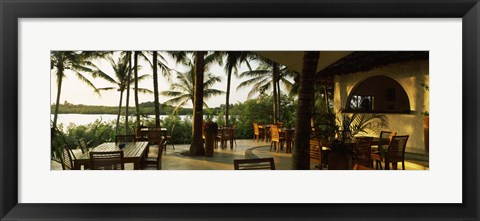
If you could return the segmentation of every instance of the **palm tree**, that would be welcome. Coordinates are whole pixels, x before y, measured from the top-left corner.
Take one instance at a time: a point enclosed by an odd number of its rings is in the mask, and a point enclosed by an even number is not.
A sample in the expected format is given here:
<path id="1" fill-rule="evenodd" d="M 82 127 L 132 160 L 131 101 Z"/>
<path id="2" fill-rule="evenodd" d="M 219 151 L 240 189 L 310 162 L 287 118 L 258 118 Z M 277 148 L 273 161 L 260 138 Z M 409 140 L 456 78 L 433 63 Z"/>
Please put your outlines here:
<path id="1" fill-rule="evenodd" d="M 132 63 L 132 54 L 131 50 L 124 53 L 126 53 L 126 56 L 128 60 L 128 67 L 127 86 L 126 102 L 125 113 L 125 134 L 128 134 L 128 124 L 129 108 L 130 90 L 131 81 Z M 117 124 L 118 122 L 119 118 L 117 116 Z M 118 129 L 117 132 L 118 134 Z"/>
<path id="2" fill-rule="evenodd" d="M 116 126 L 116 133 L 119 134 L 119 126 L 122 104 L 123 96 L 123 92 L 127 89 L 127 95 L 129 94 L 128 90 L 131 83 L 135 83 L 135 77 L 137 82 L 137 86 L 139 81 L 149 78 L 151 76 L 147 74 L 142 75 L 137 78 L 134 75 L 133 78 L 130 74 L 131 70 L 130 60 L 129 60 L 131 56 L 127 54 L 123 54 L 115 61 L 111 56 L 107 57 L 108 60 L 114 71 L 114 79 L 100 70 L 99 69 L 99 73 L 101 73 L 100 77 L 117 86 L 118 87 L 110 87 L 98 88 L 99 91 L 104 90 L 116 90 L 120 92 L 118 112 Z M 134 87 L 134 90 L 143 93 L 152 93 L 152 91 L 148 89 L 142 88 L 138 88 Z M 127 99 L 127 105 L 128 103 L 128 98 Z M 137 65 L 137 69 L 139 68 Z"/>
<path id="3" fill-rule="evenodd" d="M 202 51 L 193 53 L 194 63 L 188 61 L 187 65 L 191 68 L 186 73 L 180 73 L 177 77 L 179 82 L 171 85 L 171 90 L 162 92 L 163 95 L 168 96 L 173 96 L 173 98 L 164 103 L 177 104 L 175 111 L 189 101 L 192 101 L 193 107 L 192 142 L 190 148 L 190 155 L 203 155 L 205 151 L 203 147 L 202 137 L 203 107 L 205 105 L 204 98 L 208 98 L 216 95 L 220 95 L 224 93 L 222 91 L 210 88 L 215 83 L 221 81 L 220 77 L 213 76 L 212 74 L 208 73 L 209 64 L 213 64 L 215 62 L 220 62 L 220 57 L 218 53 L 212 53 L 208 54 Z M 203 77 L 205 72 L 207 72 L 207 78 Z"/>
<path id="4" fill-rule="evenodd" d="M 57 82 L 57 93 L 55 110 L 53 123 L 52 128 L 56 128 L 58 116 L 60 100 L 62 85 L 63 78 L 65 77 L 65 70 L 69 70 L 75 74 L 79 79 L 93 89 L 96 93 L 100 93 L 98 91 L 91 81 L 86 78 L 84 74 L 87 73 L 91 73 L 95 72 L 97 68 L 91 61 L 93 59 L 105 56 L 108 52 L 97 52 L 75 51 L 53 51 L 50 56 L 51 60 L 51 70 L 56 74 Z"/>
<path id="5" fill-rule="evenodd" d="M 256 70 L 252 70 L 241 73 L 239 77 L 249 77 L 251 78 L 241 83 L 237 88 L 237 90 L 248 86 L 252 86 L 252 88 L 248 95 L 249 99 L 258 93 L 263 94 L 272 88 L 273 101 L 274 119 L 275 124 L 279 118 L 280 114 L 280 81 L 288 92 L 291 90 L 293 86 L 289 79 L 294 76 L 294 72 L 288 70 L 285 66 L 269 60 L 258 57 L 256 60 L 260 63 Z"/>
<path id="6" fill-rule="evenodd" d="M 314 86 L 313 82 L 315 78 L 316 68 L 319 60 L 320 52 L 304 52 L 302 72 L 299 77 L 298 103 L 296 112 L 295 133 L 295 147 L 292 154 L 292 169 L 305 170 L 310 170 L 310 144 L 309 144 L 311 128 L 310 123 L 312 112 L 312 103 L 314 90 Z"/>
<path id="7" fill-rule="evenodd" d="M 231 78 L 233 72 L 237 76 L 238 74 L 238 68 L 242 63 L 246 63 L 249 68 L 250 72 L 252 70 L 248 61 L 254 59 L 255 55 L 254 53 L 243 51 L 226 51 L 225 54 L 226 59 L 225 57 L 226 62 L 225 66 L 225 70 L 227 74 L 227 87 L 226 92 L 225 115 L 225 126 L 228 127 L 229 125 L 229 100 L 230 96 Z"/>
<path id="8" fill-rule="evenodd" d="M 171 84 L 170 90 L 161 92 L 161 95 L 170 97 L 174 97 L 165 102 L 165 104 L 176 105 L 175 112 L 181 107 L 185 105 L 189 102 L 194 106 L 195 96 L 195 68 L 194 63 L 190 62 L 188 71 L 182 73 L 178 73 L 177 78 L 177 82 Z M 207 72 L 204 78 L 203 89 L 203 98 L 207 99 L 215 96 L 224 94 L 224 92 L 220 90 L 211 88 L 214 84 L 221 81 L 221 77 L 215 76 L 211 73 Z M 202 106 L 208 107 L 204 101 Z"/>
<path id="9" fill-rule="evenodd" d="M 137 128 L 141 127 L 140 126 L 140 111 L 139 107 L 138 88 L 138 68 L 139 70 L 138 61 L 138 56 L 140 53 L 139 51 L 135 51 L 134 54 L 134 85 L 135 83 L 134 89 L 135 87 L 134 94 L 135 101 L 136 115 L 136 120 Z"/>

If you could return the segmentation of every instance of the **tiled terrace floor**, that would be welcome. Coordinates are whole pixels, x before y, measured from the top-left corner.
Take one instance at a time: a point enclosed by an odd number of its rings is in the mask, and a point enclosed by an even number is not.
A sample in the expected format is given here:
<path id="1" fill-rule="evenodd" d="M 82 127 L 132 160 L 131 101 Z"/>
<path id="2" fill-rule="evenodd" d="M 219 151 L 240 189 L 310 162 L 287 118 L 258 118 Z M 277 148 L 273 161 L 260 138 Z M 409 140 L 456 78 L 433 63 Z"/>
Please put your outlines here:
<path id="1" fill-rule="evenodd" d="M 167 170 L 233 170 L 233 160 L 238 159 L 262 157 L 274 157 L 277 170 L 289 170 L 291 167 L 291 154 L 271 152 L 269 150 L 269 143 L 263 142 L 262 141 L 258 142 L 250 140 L 238 140 L 234 149 L 230 149 L 229 145 L 225 150 L 215 149 L 213 157 L 197 156 L 192 157 L 182 155 L 182 153 L 188 150 L 190 145 L 175 145 L 175 150 L 173 150 L 171 145 L 167 145 L 167 151 L 162 158 L 162 169 Z M 407 161 L 406 161 L 406 170 L 428 170 L 428 162 Z M 158 151 L 158 148 L 150 147 L 150 156 L 155 157 Z M 56 162 L 52 162 L 52 170 L 61 170 L 61 165 Z M 126 164 L 126 169 L 133 169 L 133 165 Z M 74 154 L 82 154 L 78 151 L 74 150 Z M 314 165 L 312 162 L 312 168 Z"/>

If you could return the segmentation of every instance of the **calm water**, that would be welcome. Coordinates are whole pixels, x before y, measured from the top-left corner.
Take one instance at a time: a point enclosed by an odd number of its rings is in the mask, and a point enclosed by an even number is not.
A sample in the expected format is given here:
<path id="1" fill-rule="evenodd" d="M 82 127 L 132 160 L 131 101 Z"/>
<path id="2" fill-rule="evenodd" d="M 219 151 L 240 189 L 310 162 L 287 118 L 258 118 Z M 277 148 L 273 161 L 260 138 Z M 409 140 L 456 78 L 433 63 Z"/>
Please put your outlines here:
<path id="1" fill-rule="evenodd" d="M 116 121 L 117 117 L 117 115 L 109 114 L 59 114 L 58 117 L 57 124 L 64 124 L 64 127 L 68 126 L 71 122 L 72 123 L 76 125 L 86 125 L 95 122 L 96 120 L 100 120 L 104 122 L 115 121 Z M 191 116 L 184 115 L 179 116 L 182 120 Z M 148 115 L 148 119 L 153 119 L 156 117 L 153 115 Z M 165 119 L 169 115 L 161 115 L 160 117 L 161 119 Z M 129 119 L 135 119 L 135 116 L 130 116 Z M 51 120 L 53 120 L 54 116 L 55 115 L 51 114 Z M 125 116 L 121 116 L 121 120 L 123 120 Z M 142 120 L 146 119 L 142 116 Z"/>

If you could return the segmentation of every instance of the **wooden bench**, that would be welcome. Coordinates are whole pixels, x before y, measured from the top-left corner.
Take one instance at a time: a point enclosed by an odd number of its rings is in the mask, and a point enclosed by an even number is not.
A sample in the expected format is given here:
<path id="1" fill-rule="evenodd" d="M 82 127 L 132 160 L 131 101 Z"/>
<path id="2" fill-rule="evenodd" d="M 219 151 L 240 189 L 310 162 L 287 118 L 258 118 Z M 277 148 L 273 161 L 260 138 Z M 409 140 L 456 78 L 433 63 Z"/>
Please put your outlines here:
<path id="1" fill-rule="evenodd" d="M 266 158 L 246 159 L 238 159 L 234 160 L 234 169 L 237 170 L 275 170 L 275 168 L 274 159 L 270 157 L 271 158 Z"/>

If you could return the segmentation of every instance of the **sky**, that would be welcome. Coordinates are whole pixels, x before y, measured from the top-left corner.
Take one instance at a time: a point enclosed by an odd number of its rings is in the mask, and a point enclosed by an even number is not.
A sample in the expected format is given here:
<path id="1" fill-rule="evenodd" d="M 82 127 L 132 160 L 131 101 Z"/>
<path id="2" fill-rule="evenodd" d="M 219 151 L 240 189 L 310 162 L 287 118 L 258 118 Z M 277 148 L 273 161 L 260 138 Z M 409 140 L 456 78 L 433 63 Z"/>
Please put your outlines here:
<path id="1" fill-rule="evenodd" d="M 120 94 L 117 90 L 102 91 L 100 96 L 93 92 L 95 91 L 77 78 L 74 73 L 67 70 L 65 74 L 67 76 L 63 79 L 60 100 L 61 105 L 66 101 L 72 104 L 98 105 L 107 106 L 118 106 L 119 102 Z M 236 89 L 239 84 L 249 78 L 240 79 L 235 76 L 232 76 L 231 86 L 230 103 L 233 104 L 247 100 L 248 93 L 251 88 Z M 227 82 L 226 81 L 226 73 L 222 66 L 217 65 L 213 65 L 210 71 L 213 75 L 221 77 L 222 81 L 215 84 L 212 88 L 226 91 Z M 114 76 L 114 72 L 109 62 L 105 59 L 98 59 L 91 61 L 95 64 L 104 72 L 110 76 Z M 51 104 L 56 103 L 57 87 L 57 79 L 54 71 L 51 71 Z M 209 107 L 217 107 L 225 103 L 225 95 L 211 97 L 205 101 Z M 87 74 L 83 74 L 98 88 L 115 86 L 105 80 L 100 78 L 93 78 Z M 169 89 L 170 84 L 164 76 L 160 72 L 158 76 L 159 92 L 164 91 Z M 150 64 L 139 58 L 139 64 L 143 67 L 138 73 L 139 75 L 146 74 L 152 75 L 152 70 Z M 139 88 L 146 88 L 153 91 L 153 80 L 152 78 L 139 82 Z M 168 59 L 167 63 L 169 67 L 179 71 L 187 70 L 179 64 L 176 64 L 172 59 Z M 139 93 L 139 101 L 140 103 L 154 100 L 153 94 L 145 94 Z M 248 70 L 247 66 L 242 64 L 237 73 L 241 73 Z M 159 102 L 162 103 L 171 98 L 160 95 Z M 130 106 L 134 106 L 133 90 L 131 91 Z M 113 56 L 114 60 L 120 55 L 116 51 Z M 189 101 L 184 107 L 193 107 Z M 125 105 L 125 93 L 124 93 L 122 105 Z M 173 74 L 172 81 L 175 81 L 175 74 Z M 252 69 L 256 68 L 255 64 L 252 64 Z"/>

